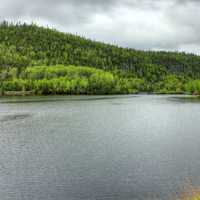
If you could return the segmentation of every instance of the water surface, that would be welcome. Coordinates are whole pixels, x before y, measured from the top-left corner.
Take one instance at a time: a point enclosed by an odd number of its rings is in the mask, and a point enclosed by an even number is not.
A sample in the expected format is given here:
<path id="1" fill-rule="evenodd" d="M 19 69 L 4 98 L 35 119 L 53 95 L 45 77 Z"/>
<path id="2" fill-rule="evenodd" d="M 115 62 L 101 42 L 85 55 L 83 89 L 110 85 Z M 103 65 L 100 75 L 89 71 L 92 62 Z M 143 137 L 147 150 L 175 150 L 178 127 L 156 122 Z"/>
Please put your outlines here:
<path id="1" fill-rule="evenodd" d="M 175 96 L 162 96 L 140 95 L 138 96 L 104 96 L 56 97 L 12 97 L 0 99 L 0 199 L 5 200 L 104 200 L 165 199 L 173 199 L 182 189 L 189 181 L 194 185 L 200 185 L 200 102 L 185 99 Z"/>

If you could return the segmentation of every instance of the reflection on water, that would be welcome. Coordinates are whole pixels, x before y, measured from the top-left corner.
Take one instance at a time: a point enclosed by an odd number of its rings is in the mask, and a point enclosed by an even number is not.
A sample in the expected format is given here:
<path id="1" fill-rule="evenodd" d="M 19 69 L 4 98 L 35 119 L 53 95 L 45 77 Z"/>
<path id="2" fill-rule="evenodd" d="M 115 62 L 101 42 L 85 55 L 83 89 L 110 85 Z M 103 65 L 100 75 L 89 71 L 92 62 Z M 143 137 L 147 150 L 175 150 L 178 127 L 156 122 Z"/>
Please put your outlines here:
<path id="1" fill-rule="evenodd" d="M 24 119 L 28 117 L 30 117 L 30 115 L 28 114 L 14 114 L 10 115 L 6 115 L 0 118 L 0 122 L 3 122 L 15 120 L 20 120 Z"/>
<path id="2" fill-rule="evenodd" d="M 165 96 L 140 95 L 136 96 L 104 96 L 38 97 L 0 98 L 0 199 L 5 200 L 76 200 L 98 200 L 107 199 L 111 200 L 154 199 L 174 199 L 189 179 L 195 187 L 200 185 L 200 156 L 199 152 L 200 140 L 199 134 L 200 126 L 200 105 L 198 101 L 182 100 L 182 96 Z"/>
<path id="3" fill-rule="evenodd" d="M 196 96 L 184 95 L 182 96 L 175 96 L 169 97 L 169 99 L 180 103 L 190 103 L 188 102 L 193 103 L 193 102 L 196 103 L 194 102 L 200 103 L 200 98 Z"/>
<path id="4" fill-rule="evenodd" d="M 39 96 L 31 97 L 33 96 L 25 97 L 4 97 L 0 99 L 0 103 L 28 103 L 45 102 L 51 102 L 66 101 L 64 102 L 71 101 L 88 101 L 112 99 L 128 98 L 139 97 L 136 95 L 121 95 L 115 96 L 109 95 L 107 96 Z"/>

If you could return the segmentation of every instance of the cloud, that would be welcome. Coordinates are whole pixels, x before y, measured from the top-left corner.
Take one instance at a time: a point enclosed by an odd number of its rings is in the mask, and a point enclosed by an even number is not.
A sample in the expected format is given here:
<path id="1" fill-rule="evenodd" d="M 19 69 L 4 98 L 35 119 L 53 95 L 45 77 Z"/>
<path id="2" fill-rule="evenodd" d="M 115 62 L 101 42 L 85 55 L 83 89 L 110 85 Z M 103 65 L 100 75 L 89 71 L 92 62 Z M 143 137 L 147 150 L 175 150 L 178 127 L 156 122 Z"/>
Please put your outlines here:
<path id="1" fill-rule="evenodd" d="M 41 25 L 48 25 L 63 31 L 76 33 L 89 38 L 110 43 L 117 44 L 121 46 L 140 49 L 169 50 L 189 51 L 188 52 L 200 53 L 200 37 L 199 33 L 200 29 L 200 24 L 199 20 L 200 14 L 200 2 L 197 0 L 115 0 L 36 0 L 8 0 L 6 1 L 2 0 L 0 7 L 0 20 L 7 19 L 13 21 L 18 21 L 35 22 Z"/>

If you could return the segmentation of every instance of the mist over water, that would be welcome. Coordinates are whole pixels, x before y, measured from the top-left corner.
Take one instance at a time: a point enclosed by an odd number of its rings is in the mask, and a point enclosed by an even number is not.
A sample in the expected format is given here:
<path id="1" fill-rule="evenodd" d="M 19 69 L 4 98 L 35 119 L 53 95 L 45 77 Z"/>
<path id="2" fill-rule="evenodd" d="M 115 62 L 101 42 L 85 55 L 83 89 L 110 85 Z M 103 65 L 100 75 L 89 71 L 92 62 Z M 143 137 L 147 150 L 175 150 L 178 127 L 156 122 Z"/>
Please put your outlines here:
<path id="1" fill-rule="evenodd" d="M 178 96 L 164 96 L 140 95 L 138 96 L 104 96 L 40 97 L 0 98 L 0 199 L 5 200 L 86 200 L 98 200 L 107 199 L 111 200 L 154 199 L 171 199 L 176 197 L 189 180 L 195 186 L 200 186 L 200 155 L 199 151 L 200 145 L 200 102 L 182 99 Z"/>

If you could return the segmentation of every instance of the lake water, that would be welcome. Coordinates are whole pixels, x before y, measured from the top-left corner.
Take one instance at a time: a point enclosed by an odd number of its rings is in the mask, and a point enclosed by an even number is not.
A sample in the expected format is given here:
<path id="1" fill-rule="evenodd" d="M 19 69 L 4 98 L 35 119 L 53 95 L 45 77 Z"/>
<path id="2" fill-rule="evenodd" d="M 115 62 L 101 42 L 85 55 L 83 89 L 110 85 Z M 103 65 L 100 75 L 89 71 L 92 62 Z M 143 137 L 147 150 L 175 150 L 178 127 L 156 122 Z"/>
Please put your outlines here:
<path id="1" fill-rule="evenodd" d="M 168 199 L 173 199 L 186 187 L 191 183 L 195 186 L 200 186 L 200 102 L 182 99 L 177 96 L 164 96 L 141 95 L 137 96 L 97 96 L 63 97 L 36 97 L 0 98 L 0 200 L 103 200 Z"/>

